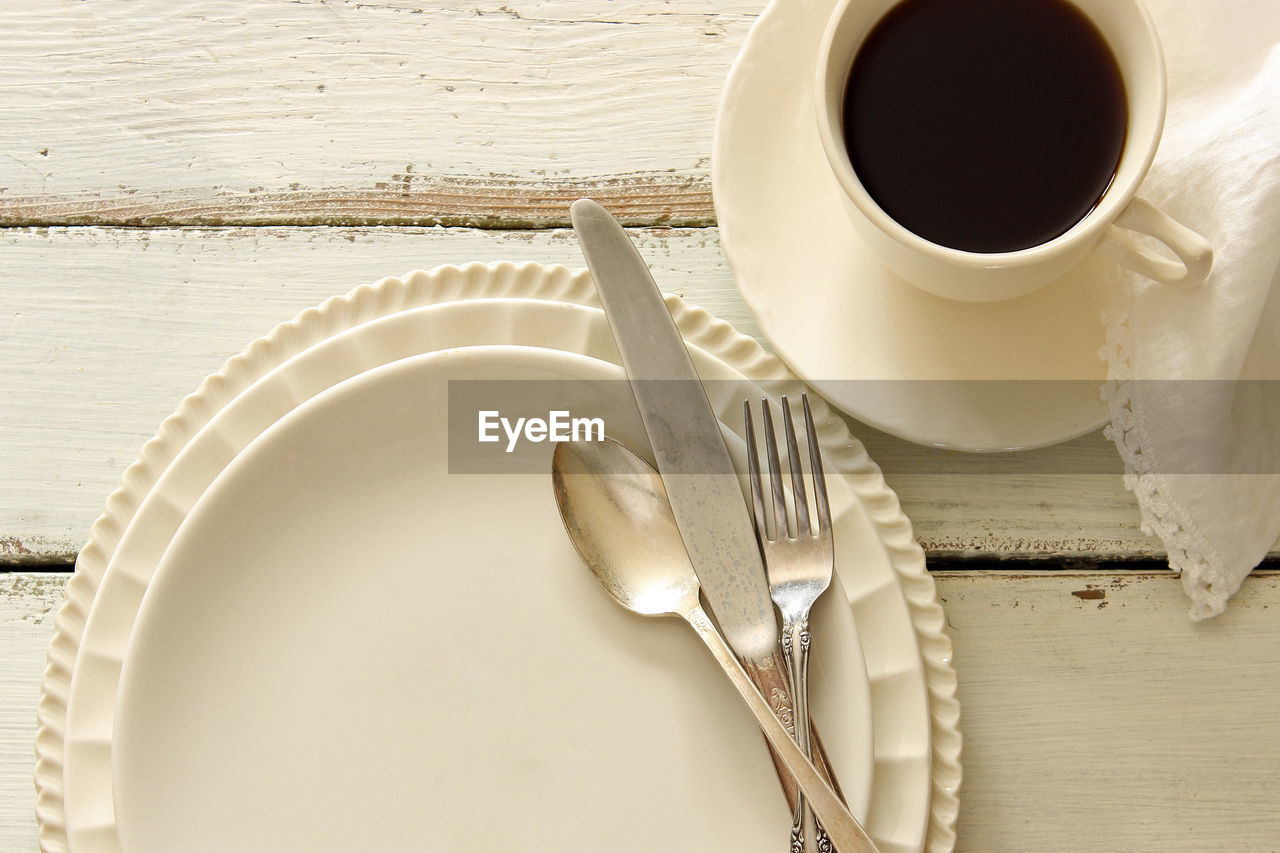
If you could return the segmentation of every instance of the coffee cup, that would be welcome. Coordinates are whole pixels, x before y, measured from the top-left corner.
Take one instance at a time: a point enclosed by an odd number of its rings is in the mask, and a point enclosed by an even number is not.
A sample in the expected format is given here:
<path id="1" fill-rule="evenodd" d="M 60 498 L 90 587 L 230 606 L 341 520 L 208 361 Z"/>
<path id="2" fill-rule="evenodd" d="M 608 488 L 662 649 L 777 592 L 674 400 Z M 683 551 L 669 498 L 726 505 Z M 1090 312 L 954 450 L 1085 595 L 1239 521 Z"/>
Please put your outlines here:
<path id="1" fill-rule="evenodd" d="M 955 300 L 978 302 L 1012 299 L 1056 281 L 1097 247 L 1137 272 L 1166 284 L 1197 285 L 1208 276 L 1213 250 L 1205 239 L 1136 194 L 1153 161 L 1162 134 L 1166 104 L 1166 79 L 1161 43 L 1149 13 L 1135 0 L 1055 0 L 1011 6 L 1012 14 L 1048 14 L 1047 9 L 1079 19 L 1081 47 L 1063 39 L 1069 25 L 1031 20 L 1032 33 L 990 32 L 987 18 L 976 19 L 972 64 L 931 67 L 934 51 L 911 57 L 902 51 L 932 51 L 909 16 L 944 8 L 947 0 L 841 0 L 828 22 L 819 50 L 814 98 L 818 132 L 853 226 L 873 253 L 894 273 L 924 290 Z M 1089 76 L 1110 74 L 1119 90 L 1118 123 L 1070 140 L 1078 126 L 1067 124 L 1066 135 L 1050 133 L 1045 152 L 1001 136 L 996 147 L 1019 165 L 1003 173 L 999 163 L 988 164 L 987 184 L 954 155 L 956 145 L 971 144 L 992 126 L 965 127 L 961 112 L 974 94 L 942 92 L 943 103 L 926 116 L 927 98 L 891 87 L 910 77 L 923 91 L 942 84 L 961 86 L 968 71 L 998 52 L 1005 41 L 1022 51 L 1016 62 L 1063 63 L 1062 69 L 1030 67 L 1024 75 L 996 65 L 994 84 L 978 82 L 981 97 L 996 96 L 1007 81 L 1026 82 L 1006 103 L 985 106 L 1017 121 L 1022 112 L 1050 122 L 1072 117 L 1058 110 L 1077 109 L 1092 122 L 1106 104 L 1105 80 L 1096 84 Z M 912 120 L 947 111 L 962 118 L 954 140 L 945 129 L 914 139 Z M 935 21 L 934 39 L 966 45 L 964 27 Z M 877 111 L 859 126 L 885 132 L 864 143 L 852 130 L 862 103 Z M 1041 226 L 1036 217 L 1060 214 L 1079 209 L 1079 219 L 1063 221 L 1060 234 Z M 1049 74 L 1043 98 L 1035 82 L 1041 72 Z M 1103 50 L 1087 56 L 1089 32 Z M 945 10 L 958 15 L 968 0 Z M 1054 90 L 1054 75 L 1064 76 L 1063 85 Z M 1077 94 L 1095 98 L 1082 106 Z M 1051 39 L 1047 46 L 1036 45 L 1039 37 Z M 1058 161 L 1072 168 L 1055 172 Z M 1006 237 L 1023 242 L 1000 243 Z"/>

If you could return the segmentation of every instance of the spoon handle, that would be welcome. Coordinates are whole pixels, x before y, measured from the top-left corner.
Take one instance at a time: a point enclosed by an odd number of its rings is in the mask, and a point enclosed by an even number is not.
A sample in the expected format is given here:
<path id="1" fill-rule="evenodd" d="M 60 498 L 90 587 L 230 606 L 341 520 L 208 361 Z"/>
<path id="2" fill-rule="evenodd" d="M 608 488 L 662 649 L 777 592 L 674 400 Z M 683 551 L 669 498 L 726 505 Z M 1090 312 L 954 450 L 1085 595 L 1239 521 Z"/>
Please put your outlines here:
<path id="1" fill-rule="evenodd" d="M 706 644 L 754 715 L 763 733 L 803 793 L 837 849 L 843 853 L 879 853 L 874 843 L 775 716 L 701 606 L 696 605 L 683 615 Z"/>

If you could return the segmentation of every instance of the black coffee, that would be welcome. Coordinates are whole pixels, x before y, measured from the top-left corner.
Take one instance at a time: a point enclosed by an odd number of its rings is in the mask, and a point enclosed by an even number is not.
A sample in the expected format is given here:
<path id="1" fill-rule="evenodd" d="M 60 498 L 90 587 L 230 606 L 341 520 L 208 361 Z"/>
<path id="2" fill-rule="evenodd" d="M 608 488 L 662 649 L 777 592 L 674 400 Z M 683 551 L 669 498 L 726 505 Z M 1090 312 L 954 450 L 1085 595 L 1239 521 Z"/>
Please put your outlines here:
<path id="1" fill-rule="evenodd" d="M 1067 231 L 1094 207 L 1114 177 L 1127 132 L 1127 101 L 1118 64 L 1098 29 L 1066 0 L 903 0 L 874 27 L 857 54 L 848 80 L 843 113 L 845 140 L 854 169 L 872 198 L 889 216 L 914 233 L 940 245 L 978 253 L 1008 252 L 1039 245 Z"/>

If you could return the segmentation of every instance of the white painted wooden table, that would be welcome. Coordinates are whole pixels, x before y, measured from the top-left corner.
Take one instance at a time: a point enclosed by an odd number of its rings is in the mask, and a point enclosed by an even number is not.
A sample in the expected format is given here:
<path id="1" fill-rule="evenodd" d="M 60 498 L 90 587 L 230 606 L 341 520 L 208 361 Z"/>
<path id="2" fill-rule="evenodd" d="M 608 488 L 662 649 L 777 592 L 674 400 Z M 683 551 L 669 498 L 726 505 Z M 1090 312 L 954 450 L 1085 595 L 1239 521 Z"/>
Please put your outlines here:
<path id="1" fill-rule="evenodd" d="M 0 443 L 0 850 L 36 850 L 32 779 L 34 717 L 45 650 L 75 552 L 125 466 L 179 400 L 251 339 L 326 297 L 387 275 L 448 262 L 508 260 L 580 264 L 578 249 L 566 229 L 568 202 L 592 194 L 620 213 L 665 286 L 757 335 L 719 251 L 710 192 L 709 149 L 720 85 L 762 3 L 733 0 L 426 3 L 104 2 L 0 6 Z M 1178 580 L 1160 569 L 1160 545 L 1142 534 L 1113 453 L 1099 433 L 978 474 L 854 423 L 900 496 L 935 569 L 955 644 L 966 739 L 959 850 L 1280 850 L 1280 737 L 1266 719 L 1280 694 L 1280 575 L 1256 571 L 1226 615 L 1208 624 L 1190 624 Z"/>

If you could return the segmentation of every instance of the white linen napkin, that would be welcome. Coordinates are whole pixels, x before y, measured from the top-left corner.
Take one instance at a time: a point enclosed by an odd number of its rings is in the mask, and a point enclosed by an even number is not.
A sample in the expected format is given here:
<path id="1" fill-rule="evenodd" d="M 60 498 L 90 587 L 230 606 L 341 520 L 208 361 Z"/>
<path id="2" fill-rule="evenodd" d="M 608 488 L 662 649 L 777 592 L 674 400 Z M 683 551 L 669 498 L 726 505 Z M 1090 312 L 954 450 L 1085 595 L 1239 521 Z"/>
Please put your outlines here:
<path id="1" fill-rule="evenodd" d="M 1213 273 L 1202 287 L 1189 289 L 1156 284 L 1135 274 L 1121 273 L 1107 321 L 1108 399 L 1113 423 L 1107 430 L 1125 461 L 1125 485 L 1136 494 L 1145 531 L 1160 537 L 1191 601 L 1191 617 L 1197 620 L 1217 615 L 1280 535 L 1280 382 L 1239 382 L 1280 379 L 1280 11 L 1273 0 L 1147 0 L 1165 46 L 1169 77 L 1169 106 L 1164 136 L 1154 166 L 1139 193 L 1210 240 L 1216 253 Z"/>

